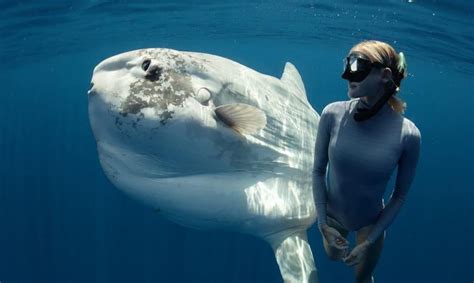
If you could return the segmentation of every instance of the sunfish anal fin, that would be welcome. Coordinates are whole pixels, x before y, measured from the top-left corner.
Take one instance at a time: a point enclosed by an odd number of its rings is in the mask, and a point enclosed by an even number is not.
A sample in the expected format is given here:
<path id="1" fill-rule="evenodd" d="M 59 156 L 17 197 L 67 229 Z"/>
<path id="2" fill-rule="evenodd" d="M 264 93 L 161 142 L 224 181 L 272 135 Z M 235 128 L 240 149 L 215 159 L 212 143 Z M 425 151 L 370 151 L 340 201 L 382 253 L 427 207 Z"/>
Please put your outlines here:
<path id="1" fill-rule="evenodd" d="M 233 104 L 227 104 L 219 106 L 214 110 L 218 119 L 231 128 L 240 134 L 254 134 L 258 131 L 262 129 L 266 126 L 266 117 L 265 113 L 261 110 L 253 106 L 246 104 L 238 103 Z"/>

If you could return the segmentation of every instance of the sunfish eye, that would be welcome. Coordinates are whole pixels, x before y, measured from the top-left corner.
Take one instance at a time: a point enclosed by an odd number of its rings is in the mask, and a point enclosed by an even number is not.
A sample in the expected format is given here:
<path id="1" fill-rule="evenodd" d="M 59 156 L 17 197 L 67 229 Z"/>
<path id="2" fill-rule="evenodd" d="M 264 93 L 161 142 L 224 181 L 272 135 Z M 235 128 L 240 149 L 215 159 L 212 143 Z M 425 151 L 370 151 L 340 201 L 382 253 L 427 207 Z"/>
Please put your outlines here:
<path id="1" fill-rule="evenodd" d="M 197 101 L 203 105 L 208 106 L 208 103 L 211 97 L 211 93 L 210 92 L 207 88 L 204 87 L 199 89 L 195 97 Z"/>
<path id="2" fill-rule="evenodd" d="M 151 63 L 151 60 L 149 59 L 145 59 L 147 60 L 144 60 L 141 66 L 144 71 L 147 71 Z"/>

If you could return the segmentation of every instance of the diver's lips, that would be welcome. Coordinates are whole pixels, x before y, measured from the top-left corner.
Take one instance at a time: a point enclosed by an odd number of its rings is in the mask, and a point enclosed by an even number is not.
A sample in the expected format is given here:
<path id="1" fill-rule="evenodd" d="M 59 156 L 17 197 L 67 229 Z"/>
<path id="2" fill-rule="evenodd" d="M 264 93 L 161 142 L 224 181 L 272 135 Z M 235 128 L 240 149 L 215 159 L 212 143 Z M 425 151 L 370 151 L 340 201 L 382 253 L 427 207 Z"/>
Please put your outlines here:
<path id="1" fill-rule="evenodd" d="M 356 83 L 350 83 L 349 86 L 350 89 L 353 89 L 357 87 L 359 85 Z"/>

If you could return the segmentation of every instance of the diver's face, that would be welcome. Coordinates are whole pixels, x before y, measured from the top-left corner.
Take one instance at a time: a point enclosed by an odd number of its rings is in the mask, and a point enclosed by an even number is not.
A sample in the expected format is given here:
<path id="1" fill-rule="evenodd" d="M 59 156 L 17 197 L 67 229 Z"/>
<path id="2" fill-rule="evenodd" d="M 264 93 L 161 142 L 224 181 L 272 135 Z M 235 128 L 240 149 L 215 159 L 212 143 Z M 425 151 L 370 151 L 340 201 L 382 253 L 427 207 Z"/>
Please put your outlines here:
<path id="1" fill-rule="evenodd" d="M 363 80 L 359 82 L 352 81 L 348 81 L 348 95 L 350 98 L 371 97 L 377 96 L 380 92 L 380 90 L 383 86 L 384 82 L 382 76 L 382 69 L 378 68 L 372 68 L 372 69 L 368 76 Z"/>

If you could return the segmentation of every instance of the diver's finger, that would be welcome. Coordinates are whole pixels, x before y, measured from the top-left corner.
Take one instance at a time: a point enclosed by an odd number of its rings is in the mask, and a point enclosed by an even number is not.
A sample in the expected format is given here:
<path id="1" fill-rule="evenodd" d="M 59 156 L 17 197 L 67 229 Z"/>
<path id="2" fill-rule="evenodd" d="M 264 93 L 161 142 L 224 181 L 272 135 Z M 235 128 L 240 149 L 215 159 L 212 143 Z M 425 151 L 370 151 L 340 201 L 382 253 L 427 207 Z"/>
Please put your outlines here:
<path id="1" fill-rule="evenodd" d="M 347 255 L 347 256 L 343 258 L 343 262 L 347 264 L 349 264 L 353 261 L 354 257 L 352 254 L 351 254 Z"/>
<path id="2" fill-rule="evenodd" d="M 348 246 L 348 242 L 340 240 L 341 239 L 338 239 L 334 242 L 339 246 Z"/>
<path id="3" fill-rule="evenodd" d="M 342 237 L 338 237 L 336 240 L 339 242 L 340 242 L 345 245 L 348 245 L 349 243 L 345 238 L 341 236 Z"/>
<path id="4" fill-rule="evenodd" d="M 335 246 L 339 249 L 347 249 L 348 247 L 348 245 L 340 244 L 342 243 L 337 243 Z"/>
<path id="5" fill-rule="evenodd" d="M 354 258 L 354 259 L 347 263 L 345 263 L 349 266 L 354 266 L 358 264 L 359 262 L 360 261 L 356 259 L 358 258 Z"/>
<path id="6" fill-rule="evenodd" d="M 341 248 L 345 250 L 346 250 L 350 247 L 349 246 L 348 244 L 344 244 L 340 245 Z"/>
<path id="7" fill-rule="evenodd" d="M 348 249 L 348 245 L 341 245 L 335 244 L 337 245 L 333 245 L 333 247 L 339 250 L 346 250 Z"/>
<path id="8" fill-rule="evenodd" d="M 337 241 L 334 246 L 339 249 L 341 250 L 344 249 L 344 250 L 349 248 L 349 244 L 348 243 L 340 242 L 342 241 Z"/>
<path id="9" fill-rule="evenodd" d="M 343 258 L 344 263 L 346 263 L 346 265 L 351 266 L 357 265 L 360 261 L 360 259 L 356 256 L 352 254 L 349 254 L 347 257 Z"/>

